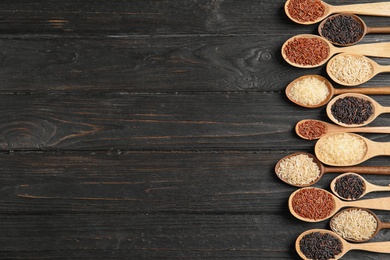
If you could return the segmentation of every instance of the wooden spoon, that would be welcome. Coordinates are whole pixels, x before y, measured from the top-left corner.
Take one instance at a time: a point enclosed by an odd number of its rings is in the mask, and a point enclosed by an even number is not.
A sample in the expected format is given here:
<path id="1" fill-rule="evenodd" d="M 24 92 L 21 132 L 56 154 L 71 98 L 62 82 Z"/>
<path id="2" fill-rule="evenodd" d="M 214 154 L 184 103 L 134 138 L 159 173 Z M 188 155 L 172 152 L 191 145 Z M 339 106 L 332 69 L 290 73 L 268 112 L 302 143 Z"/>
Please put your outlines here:
<path id="1" fill-rule="evenodd" d="M 390 227 L 390 222 L 382 222 L 374 212 L 365 208 L 349 208 L 342 210 L 335 215 L 334 215 L 330 221 L 330 227 L 332 231 L 336 233 L 342 237 L 346 240 L 353 242 L 365 242 L 371 239 L 376 236 L 378 232 L 382 229 L 389 229 Z M 367 212 L 375 218 L 377 224 L 374 232 L 370 237 L 363 239 L 359 240 L 349 237 L 343 236 L 335 227 L 335 223 L 334 225 L 335 218 L 341 214 L 352 210 L 358 210 Z M 361 221 L 360 218 L 359 220 L 355 220 L 357 221 Z M 365 223 L 360 223 L 363 224 Z"/>
<path id="2" fill-rule="evenodd" d="M 383 156 L 390 156 L 390 142 L 375 142 L 368 139 L 362 136 L 356 134 L 350 133 L 342 133 L 345 135 L 351 135 L 356 137 L 360 139 L 365 143 L 366 148 L 365 154 L 360 158 L 355 158 L 355 161 L 343 162 L 335 163 L 329 160 L 325 155 L 321 153 L 321 149 L 326 149 L 326 147 L 323 147 L 323 143 L 326 142 L 326 138 L 331 138 L 335 135 L 340 134 L 340 133 L 333 134 L 327 135 L 319 139 L 315 145 L 315 153 L 318 159 L 323 163 L 328 165 L 339 166 L 350 166 L 359 164 L 373 157 L 382 155 Z M 339 157 L 340 159 L 345 155 L 341 153 L 350 153 L 351 151 L 347 149 L 341 149 L 337 152 L 340 152 Z"/>
<path id="3" fill-rule="evenodd" d="M 345 201 L 341 200 L 337 197 L 331 193 L 323 189 L 314 187 L 305 187 L 297 190 L 290 195 L 288 202 L 288 206 L 290 211 L 292 215 L 299 219 L 303 221 L 310 222 L 319 222 L 327 219 L 333 216 L 336 212 L 342 208 L 347 207 L 358 207 L 371 209 L 382 210 L 390 210 L 390 197 L 377 198 L 369 199 L 365 199 L 354 201 Z M 319 190 L 327 194 L 333 199 L 334 205 L 328 215 L 322 218 L 314 219 L 302 216 L 295 212 L 292 201 L 295 195 L 305 189 Z M 305 202 L 301 202 L 306 204 L 306 206 L 310 206 L 312 210 L 322 210 L 324 205 L 315 201 L 309 205 Z M 302 206 L 298 205 L 298 208 Z"/>
<path id="4" fill-rule="evenodd" d="M 358 54 L 348 53 L 341 53 L 331 58 L 326 66 L 327 73 L 332 80 L 337 83 L 341 85 L 348 86 L 356 86 L 364 83 L 368 81 L 378 74 L 386 72 L 390 72 L 390 65 L 385 65 L 387 66 L 380 65 L 371 59 L 362 55 Z M 347 80 L 339 79 L 335 74 L 332 68 L 334 63 L 336 59 L 338 59 L 343 56 L 354 56 L 360 59 L 366 60 L 371 66 L 371 72 L 363 79 L 358 78 L 359 75 L 356 71 L 356 75 L 353 75 L 353 73 L 349 73 L 350 78 L 349 79 L 349 83 Z M 355 67 L 346 68 L 351 71 L 355 69 Z M 355 46 L 345 47 L 343 48 L 350 48 Z M 356 69 L 360 69 L 359 66 Z M 355 45 L 358 46 L 363 46 L 361 45 Z"/>
<path id="5" fill-rule="evenodd" d="M 326 63 L 334 54 L 343 52 L 345 53 L 358 54 L 377 57 L 390 58 L 390 42 L 375 43 L 361 44 L 352 46 L 344 47 L 336 47 L 332 45 L 329 41 L 317 35 L 309 34 L 300 34 L 290 38 L 283 44 L 281 49 L 282 51 L 282 57 L 290 64 L 296 67 L 301 68 L 313 68 L 318 67 Z M 301 38 L 311 39 L 314 38 L 325 43 L 329 50 L 328 56 L 321 61 L 317 64 L 313 65 L 304 65 L 296 63 L 288 59 L 287 55 L 286 55 L 285 51 L 289 43 L 295 39 L 299 39 Z"/>
<path id="6" fill-rule="evenodd" d="M 384 191 L 390 191 L 390 185 L 386 186 L 381 186 L 373 184 L 364 179 L 363 177 L 358 174 L 350 172 L 345 173 L 338 176 L 331 182 L 330 187 L 332 191 L 335 195 L 341 199 L 346 200 L 354 200 L 362 198 L 365 195 L 371 192 Z M 358 197 L 354 198 L 346 198 L 337 192 L 335 187 L 338 181 L 342 178 L 351 175 L 355 176 L 361 180 L 363 184 L 363 192 Z"/>
<path id="7" fill-rule="evenodd" d="M 338 13 L 346 12 L 347 13 L 351 13 L 363 15 L 380 16 L 390 16 L 390 3 L 388 2 L 369 3 L 363 4 L 358 4 L 342 5 L 336 6 L 330 5 L 322 1 L 322 3 L 324 6 L 325 10 L 324 14 L 313 21 L 302 22 L 292 17 L 288 8 L 289 3 L 290 5 L 290 0 L 287 0 L 284 6 L 285 12 L 288 17 L 293 21 L 297 23 L 307 25 L 316 23 L 322 20 L 331 14 Z"/>
<path id="8" fill-rule="evenodd" d="M 390 166 L 359 166 L 337 167 L 332 167 L 326 166 L 319 161 L 315 156 L 309 153 L 301 152 L 297 152 L 286 156 L 279 160 L 275 166 L 275 172 L 278 178 L 284 182 L 290 185 L 297 187 L 305 187 L 310 186 L 318 182 L 325 173 L 338 173 L 353 172 L 362 174 L 379 175 L 390 175 Z M 290 184 L 287 180 L 280 177 L 278 173 L 279 173 L 280 163 L 284 160 L 288 158 L 296 156 L 301 154 L 306 155 L 311 158 L 312 158 L 314 163 L 318 166 L 320 172 L 317 179 L 310 183 L 300 185 L 298 184 Z"/>
<path id="9" fill-rule="evenodd" d="M 384 113 L 390 113 L 390 107 L 384 107 L 380 105 L 380 104 L 370 97 L 362 94 L 354 93 L 346 93 L 338 96 L 334 98 L 328 103 L 326 108 L 326 112 L 330 120 L 339 125 L 345 127 L 355 127 L 364 126 L 370 124 L 375 118 Z M 345 98 L 346 97 L 354 97 L 363 99 L 368 101 L 372 103 L 373 112 L 367 119 L 367 120 L 359 124 L 349 124 L 341 122 L 333 115 L 332 111 L 332 107 L 335 102 L 339 99 Z"/>
<path id="10" fill-rule="evenodd" d="M 296 240 L 295 247 L 297 252 L 302 259 L 308 260 L 311 258 L 306 257 L 303 253 L 300 246 L 300 242 L 304 236 L 310 234 L 314 232 L 319 232 L 322 234 L 329 234 L 337 238 L 341 241 L 342 245 L 342 251 L 332 259 L 339 259 L 343 256 L 349 251 L 354 250 L 359 250 L 380 253 L 390 253 L 390 241 L 382 242 L 359 243 L 350 243 L 345 240 L 340 236 L 334 232 L 329 230 L 323 229 L 310 229 L 300 234 Z"/>
<path id="11" fill-rule="evenodd" d="M 325 78 L 319 75 L 313 75 L 305 75 L 298 78 L 294 80 L 288 84 L 285 90 L 286 95 L 290 101 L 300 106 L 308 108 L 317 108 L 322 106 L 326 104 L 330 101 L 333 96 L 346 93 L 357 93 L 373 95 L 381 95 L 390 94 L 390 86 L 376 87 L 352 88 L 334 88 L 332 84 Z M 326 98 L 319 103 L 310 105 L 309 104 L 305 104 L 301 101 L 292 98 L 291 92 L 291 88 L 298 82 L 306 78 L 316 78 L 324 83 L 328 89 L 328 94 Z M 310 87 L 314 89 L 319 86 L 314 85 Z M 309 96 L 305 97 L 309 99 Z"/>
<path id="12" fill-rule="evenodd" d="M 300 137 L 307 140 L 313 140 L 318 139 L 327 134 L 339 133 L 346 132 L 373 133 L 386 133 L 390 134 L 390 127 L 348 127 L 348 128 L 319 120 L 311 119 L 305 119 L 298 122 L 295 127 L 296 134 Z M 309 138 L 309 135 L 302 134 L 300 130 L 301 126 L 306 124 L 309 122 L 313 122 L 322 127 L 320 128 L 325 130 L 323 132 L 319 132 L 318 129 L 305 129 L 306 131 L 311 133 Z M 309 126 L 311 125 L 313 124 L 309 124 Z"/>
<path id="13" fill-rule="evenodd" d="M 355 44 L 359 42 L 367 34 L 383 34 L 390 33 L 390 26 L 384 27 L 368 27 L 363 20 L 359 17 L 353 14 L 349 13 L 344 13 L 340 14 L 335 14 L 329 17 L 322 21 L 318 27 L 318 31 L 319 35 L 323 37 L 329 41 L 333 44 L 339 46 L 350 46 Z M 356 41 L 348 43 L 342 43 L 335 41 L 323 35 L 323 28 L 326 23 L 330 20 L 338 17 L 339 16 L 349 16 L 353 19 L 359 23 L 360 27 L 362 30 L 362 35 Z M 341 25 L 339 29 L 339 31 L 342 31 Z"/>

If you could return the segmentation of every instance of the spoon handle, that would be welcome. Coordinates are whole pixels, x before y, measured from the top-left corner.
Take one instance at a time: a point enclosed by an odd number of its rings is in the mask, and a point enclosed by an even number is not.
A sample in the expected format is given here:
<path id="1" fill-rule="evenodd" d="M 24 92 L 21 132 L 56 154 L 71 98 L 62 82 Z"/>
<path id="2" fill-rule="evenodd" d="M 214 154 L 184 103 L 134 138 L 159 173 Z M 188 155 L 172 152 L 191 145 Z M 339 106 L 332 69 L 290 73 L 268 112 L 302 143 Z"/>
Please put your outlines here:
<path id="1" fill-rule="evenodd" d="M 368 56 L 381 57 L 390 58 L 390 42 L 383 42 L 381 43 L 376 43 L 360 44 L 347 47 L 340 47 L 336 49 L 343 52 L 349 52 L 354 54 L 358 54 Z M 389 11 L 389 17 L 390 15 L 390 9 Z M 385 69 L 387 68 L 383 68 L 381 69 Z M 390 6 L 390 1 L 389 4 Z M 387 66 L 382 66 L 385 67 Z"/>
<path id="2" fill-rule="evenodd" d="M 390 241 L 385 241 L 387 242 L 376 242 L 364 243 L 348 244 L 350 245 L 350 249 L 367 251 L 381 253 L 390 253 Z"/>
<path id="3" fill-rule="evenodd" d="M 368 149 L 368 152 L 366 156 L 369 158 L 376 156 L 390 156 L 390 142 L 373 142 L 374 144 L 372 148 L 373 149 Z M 389 110 L 388 112 L 390 112 Z"/>
<path id="4" fill-rule="evenodd" d="M 381 65 L 377 64 L 377 72 L 375 73 L 390 72 L 390 65 Z"/>
<path id="5" fill-rule="evenodd" d="M 390 166 L 351 166 L 349 167 L 324 167 L 324 172 L 342 173 L 347 172 L 351 172 L 363 174 L 367 174 L 386 175 L 390 175 Z"/>
<path id="6" fill-rule="evenodd" d="M 367 34 L 385 34 L 390 33 L 390 27 L 367 27 L 366 35 Z"/>
<path id="7" fill-rule="evenodd" d="M 382 210 L 390 210 L 390 197 L 385 197 L 381 198 L 378 198 L 361 200 L 355 201 L 345 202 L 345 206 L 349 206 L 365 208 L 371 209 Z"/>
<path id="8" fill-rule="evenodd" d="M 336 88 L 335 87 L 334 92 L 336 95 L 340 94 L 351 93 L 355 93 L 371 95 L 375 95 L 390 94 L 390 86 L 385 86 L 381 87 L 372 87 L 352 88 Z"/>
<path id="9" fill-rule="evenodd" d="M 373 184 L 369 183 L 371 184 L 366 184 L 366 190 L 369 191 L 369 190 L 372 191 L 390 191 L 390 185 L 386 186 L 382 186 Z"/>
<path id="10" fill-rule="evenodd" d="M 364 127 L 348 128 L 348 131 L 351 132 L 369 133 L 385 133 L 390 134 L 390 127 L 384 126 L 380 127 Z"/>
<path id="11" fill-rule="evenodd" d="M 390 16 L 390 2 L 380 2 L 376 3 L 356 4 L 347 5 L 333 6 L 329 6 L 332 8 L 330 8 L 332 13 L 337 12 L 342 13 L 340 12 L 345 12 L 363 15 L 387 16 Z"/>
<path id="12" fill-rule="evenodd" d="M 381 222 L 380 224 L 380 228 L 383 229 L 390 229 L 390 222 Z"/>
<path id="13" fill-rule="evenodd" d="M 381 109 L 381 113 L 390 113 L 390 107 L 382 107 Z"/>

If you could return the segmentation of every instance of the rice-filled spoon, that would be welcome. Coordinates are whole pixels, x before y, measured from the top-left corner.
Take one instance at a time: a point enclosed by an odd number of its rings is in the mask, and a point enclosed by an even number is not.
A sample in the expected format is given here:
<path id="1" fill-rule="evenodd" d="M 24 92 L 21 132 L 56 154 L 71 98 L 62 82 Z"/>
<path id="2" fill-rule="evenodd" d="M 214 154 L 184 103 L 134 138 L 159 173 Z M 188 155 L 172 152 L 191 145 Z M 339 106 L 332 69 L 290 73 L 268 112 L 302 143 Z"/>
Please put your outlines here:
<path id="1" fill-rule="evenodd" d="M 333 231 L 348 241 L 355 242 L 365 242 L 373 238 L 382 229 L 390 229 L 390 222 L 382 222 L 374 212 L 365 208 L 347 208 L 340 211 L 331 218 L 330 223 L 330 227 L 332 231 Z"/>
<path id="2" fill-rule="evenodd" d="M 316 156 L 322 163 L 333 166 L 351 166 L 359 164 L 375 156 L 390 156 L 390 142 L 378 142 L 370 140 L 360 135 L 352 133 L 336 133 L 324 136 L 317 141 L 314 148 Z"/>
<path id="3" fill-rule="evenodd" d="M 390 253 L 390 241 L 382 242 L 358 243 L 350 243 L 345 240 L 340 236 L 334 232 L 330 230 L 322 229 L 311 229 L 301 233 L 297 238 L 295 243 L 295 247 L 298 254 L 301 258 L 306 260 L 315 259 L 339 259 L 347 253 L 352 250 L 358 250 L 374 252 L 379 253 Z"/>
<path id="4" fill-rule="evenodd" d="M 309 4 L 302 3 L 301 1 L 286 0 L 284 7 L 286 15 L 293 21 L 297 23 L 307 25 L 316 23 L 322 20 L 331 14 L 344 12 L 364 15 L 379 16 L 390 16 L 390 2 L 367 3 L 361 4 L 339 5 L 334 6 L 327 3 L 323 1 L 312 1 L 308 2 Z"/>
<path id="5" fill-rule="evenodd" d="M 348 86 L 356 86 L 365 83 L 371 79 L 375 76 L 380 73 L 390 72 L 390 65 L 379 65 L 378 63 L 362 54 L 350 53 L 341 53 L 336 55 L 330 59 L 326 66 L 327 73 L 332 80 L 341 85 Z"/>
<path id="6" fill-rule="evenodd" d="M 336 47 L 327 40 L 317 35 L 311 34 L 300 34 L 290 38 L 283 44 L 281 49 L 282 55 L 286 62 L 293 66 L 300 68 L 313 68 L 318 67 L 326 63 L 334 54 L 341 53 L 347 53 L 386 58 L 390 58 L 390 42 L 360 44 L 346 47 Z"/>
<path id="7" fill-rule="evenodd" d="M 390 197 L 357 200 L 353 201 L 345 201 L 341 200 L 336 196 L 329 192 L 323 189 L 314 187 L 304 187 L 293 192 L 290 196 L 288 202 L 288 207 L 292 215 L 298 219 L 307 222 L 319 222 L 328 219 L 334 215 L 341 209 L 347 207 L 357 207 L 380 210 L 390 210 Z"/>
<path id="8" fill-rule="evenodd" d="M 337 167 L 327 166 L 323 164 L 312 154 L 304 152 L 296 152 L 282 158 L 275 164 L 275 173 L 279 179 L 288 184 L 297 187 L 308 187 L 318 182 L 325 173 L 338 173 L 353 172 L 362 174 L 389 175 L 390 173 L 390 166 L 357 166 Z"/>
<path id="9" fill-rule="evenodd" d="M 335 195 L 341 199 L 346 200 L 356 200 L 361 198 L 367 194 L 373 192 L 386 191 L 390 191 L 390 185 L 384 186 L 376 185 L 371 183 L 366 180 L 360 175 L 356 173 L 351 172 L 347 172 L 334 178 L 330 185 L 330 188 Z"/>

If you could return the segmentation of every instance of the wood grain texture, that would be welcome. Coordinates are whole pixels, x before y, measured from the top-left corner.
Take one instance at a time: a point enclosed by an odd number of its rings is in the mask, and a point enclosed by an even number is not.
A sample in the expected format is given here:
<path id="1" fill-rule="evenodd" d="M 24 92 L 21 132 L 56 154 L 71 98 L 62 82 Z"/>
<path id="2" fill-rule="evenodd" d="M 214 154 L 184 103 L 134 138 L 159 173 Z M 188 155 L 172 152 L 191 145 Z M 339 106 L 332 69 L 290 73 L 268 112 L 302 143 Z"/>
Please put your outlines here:
<path id="1" fill-rule="evenodd" d="M 106 258 L 159 259 L 163 258 L 176 259 L 237 259 L 241 258 L 250 259 L 290 259 L 296 257 L 292 242 L 284 238 L 299 235 L 295 230 L 304 230 L 302 225 L 298 228 L 281 230 L 272 237 L 276 240 L 271 240 L 262 235 L 262 225 L 272 225 L 269 218 L 258 215 L 184 215 L 180 214 L 148 215 L 133 215 L 129 214 L 121 215 L 74 215 L 0 217 L 1 222 L 0 226 L 4 235 L 0 240 L 4 251 L 0 252 L 0 257 L 4 258 L 18 256 L 40 259 L 44 257 L 62 258 L 64 256 L 74 259 L 94 257 L 101 259 Z M 279 215 L 272 215 L 273 219 L 282 225 L 293 224 L 300 224 L 289 218 Z M 40 238 L 37 242 L 30 238 L 37 235 L 38 231 Z M 4 239 L 7 235 L 9 239 Z"/>
<path id="2" fill-rule="evenodd" d="M 3 114 L 0 124 L 0 147 L 4 150 L 101 150 L 116 149 L 120 150 L 137 149 L 145 150 L 220 149 L 270 149 L 280 146 L 281 142 L 285 142 L 287 148 L 297 148 L 295 145 L 307 148 L 311 143 L 296 138 L 293 132 L 294 117 L 298 119 L 299 113 L 304 113 L 303 109 L 286 109 L 284 98 L 281 94 L 231 93 L 233 94 L 200 94 L 154 95 L 150 94 L 128 95 L 124 94 L 102 95 L 52 95 L 48 96 L 34 95 L 5 95 L 0 103 Z M 271 116 L 265 112 L 264 106 L 276 112 Z M 313 112 L 313 116 L 318 115 L 318 110 Z M 11 112 L 18 110 L 17 115 Z M 237 105 L 237 109 L 230 109 Z"/>
<path id="3" fill-rule="evenodd" d="M 137 153 L 113 151 L 109 154 L 101 152 L 88 155 L 81 153 L 43 155 L 33 154 L 4 156 L 0 169 L 4 176 L 1 200 L 2 210 L 11 213 L 19 214 L 23 212 L 47 212 L 66 213 L 70 210 L 74 212 L 85 213 L 93 212 L 130 213 L 230 213 L 234 212 L 256 214 L 287 212 L 286 198 L 295 189 L 278 181 L 273 169 L 274 163 L 285 154 L 266 154 L 251 152 L 210 153 L 188 152 L 141 152 Z"/>
<path id="4" fill-rule="evenodd" d="M 0 25 L 0 29 L 7 33 L 36 33 L 101 34 L 109 35 L 116 34 L 134 35 L 199 34 L 263 34 L 263 27 L 267 25 L 267 30 L 271 33 L 280 33 L 279 26 L 281 23 L 291 29 L 293 25 L 283 13 L 283 7 L 273 1 L 254 2 L 250 1 L 223 1 L 219 0 L 209 1 L 205 0 L 161 1 L 153 0 L 145 2 L 135 1 L 95 1 L 89 0 L 80 2 L 72 0 L 64 2 L 42 1 L 38 3 L 27 3 L 23 1 L 3 1 L 0 5 L 0 15 L 5 18 Z"/>
<path id="5" fill-rule="evenodd" d="M 4 81 L 0 88 L 0 92 L 43 92 L 47 91 L 68 92 L 74 91 L 133 92 L 232 91 L 280 91 L 288 82 L 275 82 L 283 68 L 289 68 L 281 60 L 279 47 L 273 41 L 283 42 L 284 38 L 279 36 L 273 40 L 256 37 L 217 37 L 182 37 L 156 38 L 144 37 L 133 39 L 110 39 L 105 38 L 89 39 L 57 39 L 53 41 L 38 39 L 30 40 L 28 45 L 24 39 L 4 40 L 0 41 L 2 69 L 0 75 Z M 300 72 L 296 69 L 292 69 L 296 73 Z"/>

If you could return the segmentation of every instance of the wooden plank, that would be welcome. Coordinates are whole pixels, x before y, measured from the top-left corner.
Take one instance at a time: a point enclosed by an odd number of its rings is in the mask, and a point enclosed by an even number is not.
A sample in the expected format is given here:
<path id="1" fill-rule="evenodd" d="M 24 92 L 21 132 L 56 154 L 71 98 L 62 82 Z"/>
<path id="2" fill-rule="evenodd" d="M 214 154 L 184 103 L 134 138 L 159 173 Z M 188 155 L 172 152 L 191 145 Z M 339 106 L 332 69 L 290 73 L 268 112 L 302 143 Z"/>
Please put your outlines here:
<path id="1" fill-rule="evenodd" d="M 0 192 L 0 211 L 4 214 L 29 214 L 80 213 L 84 214 L 115 213 L 131 213 L 135 214 L 168 213 L 226 214 L 241 213 L 258 215 L 267 214 L 290 215 L 287 206 L 288 197 L 296 188 L 281 182 L 274 173 L 274 167 L 277 161 L 290 152 L 201 152 L 112 152 L 108 154 L 103 152 L 59 154 L 40 153 L 3 155 L 1 159 L 0 167 L 2 188 Z M 329 184 L 336 175 L 330 173 L 324 175 L 316 185 L 329 190 Z M 367 180 L 379 185 L 388 185 L 388 176 L 366 176 Z M 388 165 L 388 158 L 378 158 L 364 164 L 367 165 Z M 370 193 L 368 197 L 381 196 L 381 193 Z"/>
<path id="2" fill-rule="evenodd" d="M 0 40 L 0 76 L 2 80 L 0 87 L 0 93 L 26 93 L 59 92 L 63 93 L 76 92 L 96 92 L 147 93 L 224 91 L 259 92 L 283 91 L 291 81 L 300 76 L 310 74 L 327 75 L 323 67 L 308 70 L 296 68 L 288 64 L 281 58 L 281 46 L 290 37 L 285 35 L 279 36 L 268 35 L 267 37 L 250 36 L 242 37 L 155 37 L 117 38 L 52 38 L 32 37 L 12 38 L 6 37 Z M 386 73 L 381 73 L 362 86 L 373 86 L 388 85 Z M 382 65 L 390 65 L 388 59 L 373 59 Z M 383 41 L 390 41 L 390 36 L 386 35 L 376 38 Z"/>
<path id="3" fill-rule="evenodd" d="M 6 39 L 0 40 L 0 62 L 2 69 L 0 73 L 2 80 L 0 91 L 4 93 L 27 92 L 97 92 L 191 92 L 214 91 L 281 91 L 292 80 L 304 73 L 302 69 L 294 68 L 280 59 L 280 47 L 287 37 L 275 36 L 265 38 L 253 37 L 186 37 L 152 38 L 148 37 L 111 39 L 104 38 L 90 39 L 68 38 L 44 39 L 40 38 Z M 286 73 L 291 76 L 285 78 Z M 313 73 L 318 70 L 314 68 Z"/>
<path id="4" fill-rule="evenodd" d="M 279 34 L 280 25 L 283 24 L 287 30 L 295 25 L 282 13 L 284 1 L 277 1 L 269 0 L 253 2 L 248 0 L 242 1 L 209 1 L 205 0 L 195 1 L 186 0 L 180 1 L 163 1 L 153 0 L 146 3 L 141 1 L 94 1 L 90 0 L 82 1 L 72 1 L 63 2 L 43 1 L 29 3 L 22 1 L 1 1 L 0 6 L 0 15 L 3 19 L 0 25 L 0 31 L 7 33 L 53 33 L 86 34 L 109 34 L 141 35 L 150 34 L 155 35 L 180 34 L 237 34 L 241 35 L 250 34 L 262 34 L 258 33 L 266 23 L 269 34 L 275 33 Z"/>
<path id="5" fill-rule="evenodd" d="M 282 142 L 286 142 L 286 147 L 294 148 L 297 143 L 287 143 L 296 141 L 307 148 L 308 142 L 299 142 L 292 132 L 292 123 L 296 123 L 298 114 L 305 112 L 298 108 L 286 108 L 284 98 L 281 93 L 261 94 L 233 94 L 214 95 L 202 94 L 143 95 L 81 95 L 0 95 L 0 110 L 4 113 L 0 122 L 1 136 L 0 146 L 2 150 L 113 150 L 141 149 L 145 150 L 156 149 L 170 150 L 183 149 L 267 149 L 278 148 Z M 276 111 L 270 114 L 263 109 L 268 106 L 269 111 Z M 311 110 L 315 116 L 318 111 Z M 12 111 L 18 111 L 17 115 Z"/>
<path id="6" fill-rule="evenodd" d="M 120 152 L 112 151 L 112 154 L 101 153 L 85 154 L 81 153 L 61 154 L 16 154 L 2 157 L 0 166 L 3 186 L 0 197 L 1 205 L 1 212 L 20 213 L 66 212 L 95 213 L 101 212 L 164 213 L 174 212 L 197 213 L 223 213 L 241 212 L 261 214 L 268 212 L 287 212 L 284 206 L 287 196 L 295 189 L 280 182 L 273 173 L 273 165 L 285 154 L 238 153 L 158 152 Z"/>
<path id="7" fill-rule="evenodd" d="M 290 218 L 279 215 L 260 216 L 246 215 L 140 215 L 125 214 L 127 215 L 64 215 L 42 216 L 0 216 L 0 227 L 2 231 L 0 235 L 1 248 L 0 253 L 0 258 L 25 257 L 37 259 L 46 258 L 60 258 L 65 256 L 73 259 L 99 257 L 97 258 L 156 259 L 166 258 L 173 259 L 262 259 L 292 259 L 296 254 L 292 245 L 299 232 L 303 232 L 304 225 L 293 226 L 294 221 Z M 275 221 L 285 225 L 290 224 L 289 228 L 267 234 Z"/>

